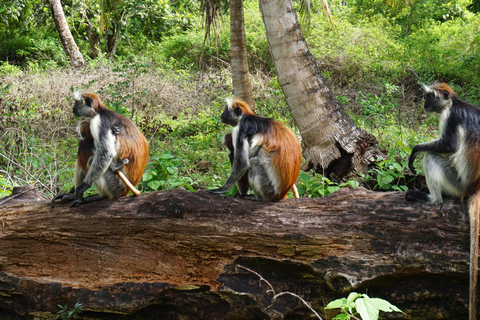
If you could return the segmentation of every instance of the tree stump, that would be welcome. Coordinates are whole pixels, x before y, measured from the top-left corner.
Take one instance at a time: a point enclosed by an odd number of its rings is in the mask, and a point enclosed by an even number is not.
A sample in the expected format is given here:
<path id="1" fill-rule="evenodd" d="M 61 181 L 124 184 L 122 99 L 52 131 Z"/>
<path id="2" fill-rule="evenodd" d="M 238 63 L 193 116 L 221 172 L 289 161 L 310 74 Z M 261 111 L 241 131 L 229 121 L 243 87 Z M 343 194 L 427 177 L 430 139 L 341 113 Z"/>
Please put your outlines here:
<path id="1" fill-rule="evenodd" d="M 5 313 L 5 319 L 40 319 L 59 310 L 58 304 L 71 306 L 81 301 L 86 316 L 97 319 L 313 319 L 313 314 L 299 301 L 291 297 L 282 297 L 272 304 L 272 294 L 258 276 L 237 265 L 251 269 L 268 280 L 277 292 L 289 291 L 300 295 L 322 314 L 327 303 L 354 291 L 385 299 L 402 309 L 406 314 L 384 314 L 383 318 L 424 319 L 460 319 L 468 317 L 468 293 L 469 227 L 465 208 L 461 203 L 450 201 L 439 207 L 405 201 L 403 193 L 379 193 L 360 188 L 354 190 L 344 189 L 324 198 L 290 199 L 273 203 L 264 203 L 199 192 L 180 190 L 157 192 L 87 204 L 72 209 L 68 204 L 58 204 L 51 210 L 48 201 L 13 203 L 0 198 L 0 315 Z"/>

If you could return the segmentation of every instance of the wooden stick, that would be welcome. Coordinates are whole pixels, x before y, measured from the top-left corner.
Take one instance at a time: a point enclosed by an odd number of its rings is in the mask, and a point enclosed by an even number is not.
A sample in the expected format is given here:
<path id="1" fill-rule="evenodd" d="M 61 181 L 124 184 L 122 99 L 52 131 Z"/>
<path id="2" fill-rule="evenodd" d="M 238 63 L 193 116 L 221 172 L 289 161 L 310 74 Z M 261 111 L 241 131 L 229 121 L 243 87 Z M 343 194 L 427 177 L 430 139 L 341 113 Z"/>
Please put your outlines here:
<path id="1" fill-rule="evenodd" d="M 140 191 L 134 187 L 125 175 L 119 170 L 117 171 L 116 171 L 119 176 L 124 182 L 132 192 L 135 196 L 136 196 L 140 195 Z"/>
<path id="2" fill-rule="evenodd" d="M 299 195 L 296 185 L 294 184 L 291 189 L 292 189 L 292 190 L 294 194 L 294 198 L 299 198 Z"/>

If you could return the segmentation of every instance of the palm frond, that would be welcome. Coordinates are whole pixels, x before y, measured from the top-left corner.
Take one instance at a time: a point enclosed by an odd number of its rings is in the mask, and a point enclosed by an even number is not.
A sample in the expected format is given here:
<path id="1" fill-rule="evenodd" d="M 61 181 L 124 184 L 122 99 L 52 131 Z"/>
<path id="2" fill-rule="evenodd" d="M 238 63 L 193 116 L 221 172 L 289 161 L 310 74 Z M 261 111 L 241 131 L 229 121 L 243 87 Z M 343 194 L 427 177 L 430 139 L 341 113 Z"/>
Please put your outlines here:
<path id="1" fill-rule="evenodd" d="M 301 24 L 305 27 L 305 31 L 310 29 L 311 19 L 311 9 L 313 5 L 313 0 L 299 0 L 300 6 L 299 14 L 300 16 Z M 324 15 L 326 16 L 329 21 L 332 28 L 334 27 L 334 26 L 329 5 L 327 0 L 321 0 L 321 4 L 323 11 Z"/>

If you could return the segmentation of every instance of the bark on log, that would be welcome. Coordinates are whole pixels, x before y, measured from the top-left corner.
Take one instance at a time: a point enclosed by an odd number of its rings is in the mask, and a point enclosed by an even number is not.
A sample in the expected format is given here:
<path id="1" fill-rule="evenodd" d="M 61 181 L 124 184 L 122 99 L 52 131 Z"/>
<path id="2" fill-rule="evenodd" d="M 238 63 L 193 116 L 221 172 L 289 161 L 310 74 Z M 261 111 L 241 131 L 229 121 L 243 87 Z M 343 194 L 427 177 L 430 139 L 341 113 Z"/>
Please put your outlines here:
<path id="1" fill-rule="evenodd" d="M 275 203 L 262 203 L 199 192 L 179 190 L 152 193 L 83 205 L 77 208 L 70 208 L 68 204 L 59 204 L 52 210 L 46 202 L 0 205 L 0 314 L 6 319 L 30 319 L 59 311 L 58 304 L 71 306 L 80 301 L 88 317 L 100 319 L 311 319 L 313 314 L 294 298 L 280 297 L 270 309 L 272 295 L 255 274 L 235 266 L 241 265 L 256 271 L 271 283 L 277 292 L 290 291 L 300 295 L 319 312 L 331 300 L 346 296 L 352 290 L 388 300 L 403 310 L 405 314 L 385 314 L 383 318 L 426 319 L 460 319 L 467 318 L 469 237 L 468 219 L 462 204 L 451 201 L 437 207 L 405 201 L 402 193 L 378 193 L 359 188 L 355 190 L 341 190 L 325 198 L 313 199 L 290 199 Z"/>

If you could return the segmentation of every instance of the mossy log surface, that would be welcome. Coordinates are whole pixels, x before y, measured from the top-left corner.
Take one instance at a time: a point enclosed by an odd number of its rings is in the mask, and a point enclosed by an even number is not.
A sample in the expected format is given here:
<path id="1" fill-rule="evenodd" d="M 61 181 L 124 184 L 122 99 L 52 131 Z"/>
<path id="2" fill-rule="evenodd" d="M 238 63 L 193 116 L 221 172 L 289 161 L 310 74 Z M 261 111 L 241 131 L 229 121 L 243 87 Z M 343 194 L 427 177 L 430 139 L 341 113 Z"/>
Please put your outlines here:
<path id="1" fill-rule="evenodd" d="M 423 319 L 461 319 L 467 316 L 468 293 L 469 225 L 465 208 L 461 203 L 450 201 L 439 207 L 405 201 L 403 193 L 383 193 L 369 191 L 361 188 L 354 190 L 345 189 L 323 198 L 290 199 L 274 203 L 264 203 L 199 192 L 180 190 L 157 192 L 87 204 L 72 209 L 68 204 L 57 204 L 53 210 L 48 202 L 27 186 L 26 192 L 18 197 L 0 200 L 0 314 L 2 319 L 42 319 L 59 311 L 58 304 L 72 306 L 77 302 L 82 302 L 85 317 L 97 319 L 310 319 L 314 315 L 293 297 L 281 297 L 271 306 L 272 294 L 257 275 L 237 265 L 243 266 L 257 272 L 270 282 L 276 292 L 289 291 L 300 295 L 322 314 L 324 306 L 330 301 L 355 291 L 386 299 L 403 310 L 405 314 L 384 314 L 384 318 Z"/>

